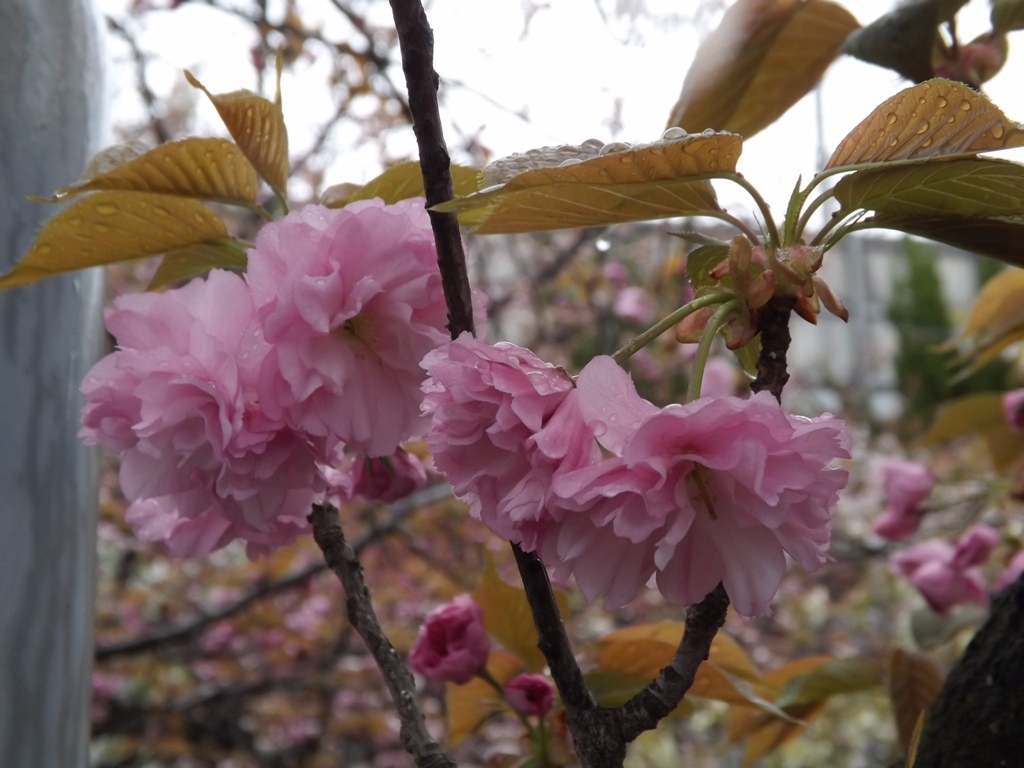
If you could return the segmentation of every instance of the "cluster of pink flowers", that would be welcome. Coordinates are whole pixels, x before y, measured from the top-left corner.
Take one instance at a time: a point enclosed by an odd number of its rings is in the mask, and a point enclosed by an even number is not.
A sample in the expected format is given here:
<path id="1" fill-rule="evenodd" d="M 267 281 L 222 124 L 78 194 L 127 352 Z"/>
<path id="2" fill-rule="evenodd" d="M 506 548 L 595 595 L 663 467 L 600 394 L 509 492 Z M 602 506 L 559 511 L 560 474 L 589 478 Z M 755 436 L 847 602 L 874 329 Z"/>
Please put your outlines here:
<path id="1" fill-rule="evenodd" d="M 477 515 L 498 535 L 540 555 L 562 579 L 571 573 L 588 600 L 603 596 L 606 608 L 617 608 L 632 599 L 654 576 L 659 589 L 673 604 L 697 603 L 722 581 L 737 612 L 748 616 L 765 614 L 786 570 L 786 552 L 807 570 L 816 570 L 826 558 L 832 510 L 848 472 L 831 466 L 835 459 L 849 458 L 850 436 L 845 424 L 829 416 L 808 420 L 786 414 L 766 392 L 745 400 L 732 397 L 704 398 L 689 404 L 658 408 L 638 396 L 628 375 L 609 357 L 594 358 L 574 382 L 565 371 L 542 361 L 527 350 L 508 344 L 487 345 L 466 334 L 425 357 L 424 410 L 434 419 L 427 440 L 437 466 Z"/>
<path id="2" fill-rule="evenodd" d="M 335 488 L 391 500 L 426 479 L 421 466 L 399 450 L 399 443 L 423 432 L 427 422 L 420 413 L 422 372 L 417 362 L 445 339 L 446 312 L 431 231 L 421 198 L 387 206 L 376 200 L 355 203 L 339 211 L 311 205 L 263 228 L 250 252 L 246 279 L 218 270 L 179 289 L 118 298 L 105 319 L 119 349 L 99 362 L 85 377 L 82 439 L 122 455 L 120 486 L 131 503 L 127 516 L 141 539 L 165 542 L 175 555 L 202 556 L 236 538 L 245 540 L 252 557 L 305 532 L 311 503 L 329 488 L 324 468 L 345 451 L 353 455 L 349 480 L 332 479 Z"/>
<path id="3" fill-rule="evenodd" d="M 920 591 L 932 609 L 939 613 L 948 613 L 955 605 L 965 603 L 987 603 L 988 595 L 984 578 L 977 566 L 986 560 L 999 539 L 998 532 L 986 525 L 977 525 L 966 532 L 958 539 L 955 545 L 936 539 L 927 540 L 895 554 L 890 561 L 893 570 L 905 577 Z"/>

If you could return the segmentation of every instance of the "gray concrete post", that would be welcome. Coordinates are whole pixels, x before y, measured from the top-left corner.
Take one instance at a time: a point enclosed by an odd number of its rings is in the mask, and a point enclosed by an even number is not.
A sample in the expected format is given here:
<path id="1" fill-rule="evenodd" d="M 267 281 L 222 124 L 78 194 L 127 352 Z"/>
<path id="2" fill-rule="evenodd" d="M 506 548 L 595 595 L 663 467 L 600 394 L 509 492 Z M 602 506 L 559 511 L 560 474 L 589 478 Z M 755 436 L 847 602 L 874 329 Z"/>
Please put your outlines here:
<path id="1" fill-rule="evenodd" d="M 92 652 L 96 523 L 96 464 L 94 452 L 83 449 L 76 438 L 80 400 L 77 385 L 99 350 L 101 335 L 102 272 L 95 270 L 50 279 L 32 286 L 0 292 L 0 766 L 7 768 L 81 768 L 86 765 Z M 0 272 L 5 271 L 25 252 L 39 226 L 55 209 L 24 199 L 27 194 L 46 194 L 78 178 L 100 138 L 105 113 L 98 18 L 90 0 L 0 0 Z"/>

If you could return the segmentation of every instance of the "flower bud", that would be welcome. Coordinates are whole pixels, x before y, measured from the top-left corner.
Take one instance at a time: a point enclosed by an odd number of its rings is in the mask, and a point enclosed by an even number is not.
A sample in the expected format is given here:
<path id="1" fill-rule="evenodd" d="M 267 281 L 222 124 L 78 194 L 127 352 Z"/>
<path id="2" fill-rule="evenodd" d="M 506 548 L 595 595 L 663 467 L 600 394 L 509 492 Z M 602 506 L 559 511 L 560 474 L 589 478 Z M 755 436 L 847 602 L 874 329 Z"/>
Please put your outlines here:
<path id="1" fill-rule="evenodd" d="M 504 696 L 509 705 L 520 714 L 526 716 L 534 715 L 543 716 L 551 709 L 555 696 L 555 687 L 544 675 L 527 673 L 516 676 L 506 684 L 503 690 Z"/>
<path id="2" fill-rule="evenodd" d="M 427 616 L 410 653 L 409 661 L 412 669 L 432 681 L 463 684 L 472 679 L 485 664 L 490 651 L 490 641 L 483 623 L 483 609 L 468 595 L 460 595 L 448 603 L 435 609 Z"/>

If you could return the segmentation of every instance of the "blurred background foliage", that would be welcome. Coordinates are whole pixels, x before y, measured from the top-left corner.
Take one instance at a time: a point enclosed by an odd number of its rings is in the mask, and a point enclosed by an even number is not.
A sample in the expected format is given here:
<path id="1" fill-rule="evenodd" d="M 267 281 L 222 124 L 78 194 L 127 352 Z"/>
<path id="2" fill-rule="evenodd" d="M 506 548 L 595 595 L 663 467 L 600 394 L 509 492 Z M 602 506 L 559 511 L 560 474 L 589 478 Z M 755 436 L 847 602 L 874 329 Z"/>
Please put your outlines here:
<path id="1" fill-rule="evenodd" d="M 374 663 L 343 617 L 341 589 L 308 539 L 252 563 L 233 545 L 204 561 L 178 561 L 135 539 L 124 521 L 115 460 L 105 456 L 101 508 L 91 760 L 92 768 L 389 768 L 410 764 L 397 738 L 397 721 Z M 771 616 L 748 621 L 730 615 L 725 629 L 764 680 L 788 681 L 787 664 L 811 656 L 867 661 L 883 670 L 877 681 L 852 692 L 837 683 L 800 712 L 801 724 L 761 719 L 758 707 L 691 697 L 692 706 L 631 746 L 629 768 L 672 766 L 884 766 L 901 764 L 900 717 L 919 711 L 981 618 L 969 609 L 937 617 L 914 590 L 889 572 L 886 560 L 894 548 L 871 533 L 870 524 L 884 506 L 876 465 L 883 456 L 921 455 L 921 436 L 950 397 L 1004 389 L 1019 379 L 1012 354 L 999 357 L 971 376 L 958 381 L 940 347 L 955 333 L 966 308 L 949 309 L 932 247 L 906 240 L 885 314 L 899 341 L 891 365 L 900 414 L 858 420 L 852 478 L 835 518 L 831 562 L 813 577 L 794 569 L 783 584 Z M 594 355 L 611 353 L 647 324 L 693 296 L 686 278 L 686 245 L 659 225 L 637 224 L 612 228 L 470 239 L 471 277 L 488 295 L 489 336 L 527 345 L 543 358 L 577 370 Z M 319 200 L 331 159 L 346 151 L 374 154 L 386 163 L 408 159 L 409 114 L 402 87 L 391 75 L 398 51 L 383 0 L 330 0 L 316 12 L 336 15 L 332 26 L 307 22 L 299 2 L 190 0 L 222 13 L 230 30 L 251 36 L 250 62 L 260 92 L 270 95 L 275 50 L 282 50 L 285 71 L 326 81 L 331 105 L 315 124 L 294 127 L 290 194 L 297 203 Z M 341 514 L 349 538 L 358 542 L 378 614 L 399 652 L 408 649 L 425 614 L 437 604 L 477 587 L 489 557 L 509 584 L 518 584 L 509 550 L 435 485 L 394 506 L 350 504 Z M 181 81 L 161 90 L 153 81 L 158 54 L 143 45 L 156 16 L 184 4 L 183 0 L 133 0 L 106 4 L 121 109 L 114 113 L 117 139 L 151 145 L 196 133 L 196 93 Z M 965 428 L 962 437 L 935 447 L 928 462 L 945 480 L 918 536 L 951 538 L 981 519 L 1006 532 L 987 573 L 991 581 L 1023 535 L 1017 502 L 1007 496 L 984 445 Z M 570 597 L 569 631 L 587 670 L 599 667 L 600 639 L 612 630 L 644 622 L 679 621 L 682 613 L 650 592 L 613 614 L 587 604 L 568 586 Z M 670 333 L 630 359 L 630 370 L 642 394 L 659 403 L 678 401 L 686 389 L 691 359 Z M 452 751 L 459 766 L 511 766 L 521 748 L 521 727 L 511 717 L 491 718 Z M 848 419 L 861 394 L 812 370 L 794 370 L 791 404 L 824 402 Z M 146 261 L 108 269 L 110 295 L 145 289 L 156 266 Z M 481 166 L 491 154 L 472 132 L 448 126 L 454 157 Z M 425 686 L 421 697 L 431 728 L 443 738 L 450 721 L 442 688 Z M 648 10 L 643 2 L 598 2 L 609 24 L 618 29 Z M 224 210 L 234 234 L 248 239 L 259 224 L 255 216 Z M 745 392 L 747 378 L 721 348 L 720 366 L 737 395 Z M 706 25 L 726 4 L 704 0 L 688 21 Z M 978 260 L 978 284 L 997 274 L 999 264 Z M 524 34 L 540 4 L 523 0 Z"/>

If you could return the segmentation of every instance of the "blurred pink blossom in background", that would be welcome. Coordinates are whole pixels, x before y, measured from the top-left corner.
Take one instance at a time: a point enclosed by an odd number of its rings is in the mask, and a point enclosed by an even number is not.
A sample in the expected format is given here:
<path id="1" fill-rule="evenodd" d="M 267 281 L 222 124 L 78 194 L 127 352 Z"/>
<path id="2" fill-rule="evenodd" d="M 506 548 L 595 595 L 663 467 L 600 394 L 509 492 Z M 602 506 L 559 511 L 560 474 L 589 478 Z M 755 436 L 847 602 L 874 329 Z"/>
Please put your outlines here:
<path id="1" fill-rule="evenodd" d="M 877 535 L 890 540 L 900 540 L 908 537 L 916 531 L 920 517 L 918 507 L 930 494 L 936 481 L 927 467 L 915 462 L 896 459 L 886 459 L 881 465 L 883 491 L 886 499 L 886 508 L 882 515 L 873 522 L 872 529 Z"/>

